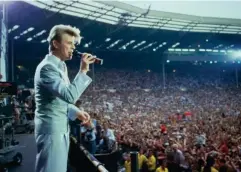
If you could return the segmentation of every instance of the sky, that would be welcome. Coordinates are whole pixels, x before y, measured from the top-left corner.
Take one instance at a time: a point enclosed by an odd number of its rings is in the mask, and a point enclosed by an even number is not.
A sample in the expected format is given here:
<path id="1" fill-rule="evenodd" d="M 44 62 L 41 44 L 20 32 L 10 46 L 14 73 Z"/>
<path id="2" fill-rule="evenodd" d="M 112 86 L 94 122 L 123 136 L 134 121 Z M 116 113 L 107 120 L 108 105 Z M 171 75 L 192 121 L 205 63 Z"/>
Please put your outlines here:
<path id="1" fill-rule="evenodd" d="M 201 1 L 188 0 L 184 1 L 178 0 L 172 0 L 166 1 L 162 0 L 156 1 L 135 1 L 121 0 L 121 2 L 127 3 L 141 8 L 148 9 L 148 8 L 151 3 L 151 10 L 155 10 L 169 12 L 170 12 L 193 15 L 205 17 L 217 17 L 226 18 L 241 19 L 241 0 L 239 1 L 216 1 L 218 0 L 209 1 L 205 0 Z"/>

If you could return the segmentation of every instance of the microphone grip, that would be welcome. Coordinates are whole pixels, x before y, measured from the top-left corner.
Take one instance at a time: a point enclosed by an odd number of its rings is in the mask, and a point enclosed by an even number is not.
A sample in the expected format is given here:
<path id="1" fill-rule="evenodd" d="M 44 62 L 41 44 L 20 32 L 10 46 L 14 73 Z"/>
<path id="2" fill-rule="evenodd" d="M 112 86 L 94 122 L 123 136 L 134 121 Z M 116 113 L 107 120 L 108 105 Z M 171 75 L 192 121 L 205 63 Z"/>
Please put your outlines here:
<path id="1" fill-rule="evenodd" d="M 95 58 L 95 62 L 94 63 L 98 64 L 103 65 L 103 59 L 97 58 L 98 57 L 93 57 Z M 76 54 L 80 57 L 82 57 L 84 53 L 78 52 L 80 51 L 75 51 Z"/>

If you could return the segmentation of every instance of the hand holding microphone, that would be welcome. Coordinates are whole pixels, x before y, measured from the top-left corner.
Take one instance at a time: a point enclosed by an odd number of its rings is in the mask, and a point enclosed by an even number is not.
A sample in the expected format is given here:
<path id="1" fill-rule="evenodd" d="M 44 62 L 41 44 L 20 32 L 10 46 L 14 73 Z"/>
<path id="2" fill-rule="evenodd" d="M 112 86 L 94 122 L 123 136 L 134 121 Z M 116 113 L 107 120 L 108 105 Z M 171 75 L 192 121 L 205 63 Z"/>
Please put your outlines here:
<path id="1" fill-rule="evenodd" d="M 94 63 L 95 61 L 95 57 L 90 54 L 85 53 L 83 54 L 82 55 L 80 66 L 80 71 L 86 73 L 89 71 L 89 65 Z"/>
<path id="2" fill-rule="evenodd" d="M 80 57 L 81 57 L 80 71 L 86 73 L 89 71 L 89 65 L 95 63 L 100 63 L 102 66 L 103 62 L 103 59 L 100 59 L 95 56 L 91 55 L 92 54 L 77 52 L 79 51 L 75 50 L 74 53 L 75 54 L 79 56 Z"/>

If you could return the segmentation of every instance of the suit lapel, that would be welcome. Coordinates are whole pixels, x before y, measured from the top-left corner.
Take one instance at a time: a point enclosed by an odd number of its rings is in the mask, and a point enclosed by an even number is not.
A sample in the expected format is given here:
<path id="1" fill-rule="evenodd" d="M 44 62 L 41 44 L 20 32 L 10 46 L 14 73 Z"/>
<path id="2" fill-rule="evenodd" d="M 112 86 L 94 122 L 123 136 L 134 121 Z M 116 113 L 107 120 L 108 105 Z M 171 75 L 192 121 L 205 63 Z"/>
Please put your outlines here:
<path id="1" fill-rule="evenodd" d="M 50 63 L 56 67 L 56 68 L 60 73 L 62 77 L 63 80 L 65 81 L 66 85 L 69 85 L 70 83 L 68 76 L 68 74 L 67 67 L 65 63 L 55 56 L 50 54 L 49 53 L 46 57 L 47 63 Z"/>

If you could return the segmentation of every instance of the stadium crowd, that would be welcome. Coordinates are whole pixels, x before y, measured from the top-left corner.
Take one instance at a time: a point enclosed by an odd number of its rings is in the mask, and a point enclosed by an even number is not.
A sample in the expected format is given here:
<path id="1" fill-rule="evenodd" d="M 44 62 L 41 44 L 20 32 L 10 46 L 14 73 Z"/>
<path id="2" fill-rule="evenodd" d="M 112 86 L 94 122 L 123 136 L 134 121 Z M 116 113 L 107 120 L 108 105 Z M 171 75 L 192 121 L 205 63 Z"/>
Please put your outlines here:
<path id="1" fill-rule="evenodd" d="M 202 171 L 206 172 L 211 171 L 240 171 L 241 167 L 241 138 L 240 91 L 236 86 L 233 79 L 225 80 L 225 78 L 219 78 L 213 75 L 187 75 L 183 76 L 176 74 L 167 75 L 166 88 L 163 88 L 161 73 L 147 72 L 130 72 L 114 70 L 95 72 L 96 81 L 93 84 L 84 94 L 81 98 L 82 106 L 86 111 L 95 113 L 95 117 L 100 125 L 107 125 L 115 134 L 116 140 L 123 150 L 124 166 L 126 171 L 130 172 L 130 157 L 129 152 L 132 150 L 138 150 L 139 168 L 143 171 Z"/>
<path id="2" fill-rule="evenodd" d="M 139 168 L 143 171 L 154 172 L 152 171 L 161 172 L 195 171 L 202 172 L 237 172 L 241 171 L 241 128 L 240 101 L 241 97 L 240 90 L 235 83 L 235 78 L 215 76 L 208 73 L 189 73 L 181 76 L 177 71 L 166 75 L 165 89 L 163 82 L 162 74 L 149 71 L 131 71 L 103 69 L 95 72 L 94 81 L 90 87 L 83 94 L 77 104 L 81 108 L 90 113 L 94 127 L 90 130 L 87 128 L 81 128 L 82 138 L 87 149 L 93 154 L 110 152 L 113 148 L 116 142 L 122 148 L 123 156 L 122 156 L 124 171 L 131 172 L 130 151 L 134 150 L 139 152 L 138 156 Z M 69 71 L 70 79 L 76 72 L 74 69 Z"/>

